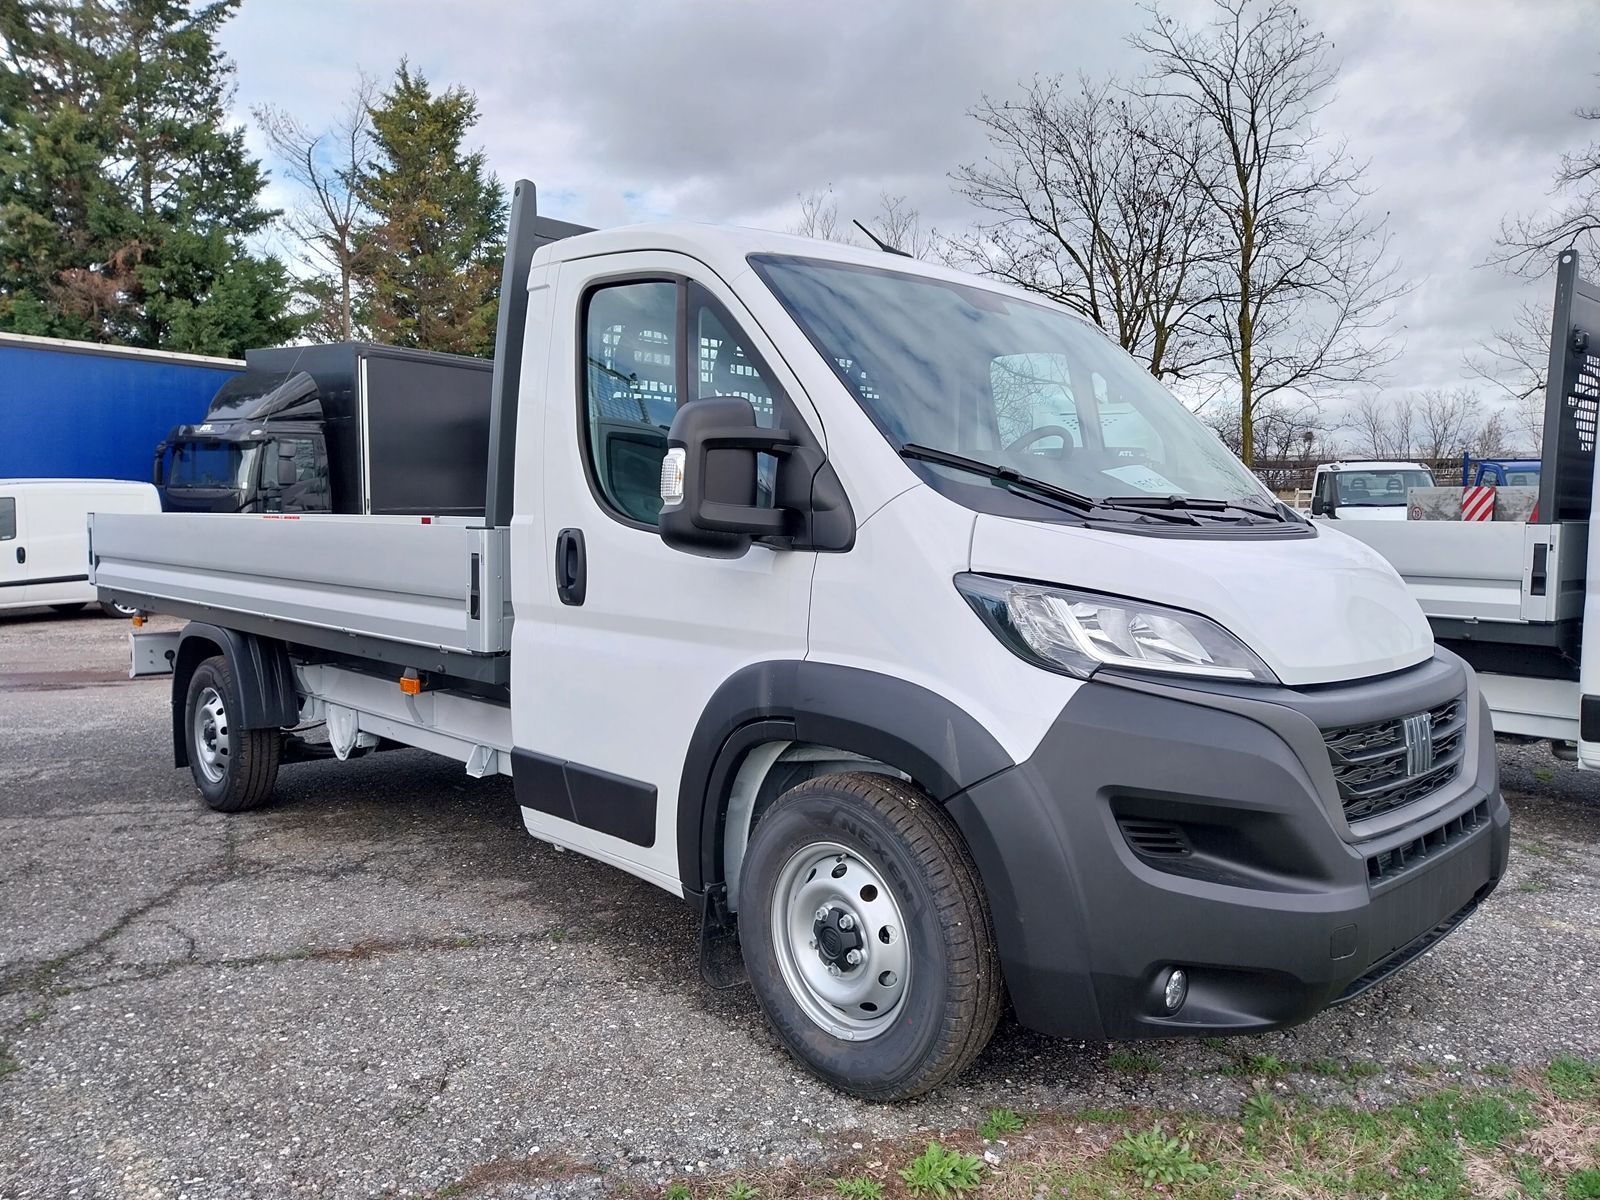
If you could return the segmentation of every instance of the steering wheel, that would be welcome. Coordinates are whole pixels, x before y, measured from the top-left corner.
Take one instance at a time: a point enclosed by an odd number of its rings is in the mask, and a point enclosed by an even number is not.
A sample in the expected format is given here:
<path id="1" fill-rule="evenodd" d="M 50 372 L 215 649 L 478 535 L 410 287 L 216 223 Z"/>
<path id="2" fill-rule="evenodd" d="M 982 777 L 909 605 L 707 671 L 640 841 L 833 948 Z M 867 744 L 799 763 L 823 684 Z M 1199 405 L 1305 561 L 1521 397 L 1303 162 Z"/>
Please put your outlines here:
<path id="1" fill-rule="evenodd" d="M 1062 454 L 1069 453 L 1075 446 L 1073 435 L 1068 429 L 1058 425 L 1045 425 L 1033 429 L 1023 434 L 1004 448 L 1006 453 L 1018 453 L 1028 449 L 1037 442 L 1047 437 L 1058 436 L 1062 441 Z"/>

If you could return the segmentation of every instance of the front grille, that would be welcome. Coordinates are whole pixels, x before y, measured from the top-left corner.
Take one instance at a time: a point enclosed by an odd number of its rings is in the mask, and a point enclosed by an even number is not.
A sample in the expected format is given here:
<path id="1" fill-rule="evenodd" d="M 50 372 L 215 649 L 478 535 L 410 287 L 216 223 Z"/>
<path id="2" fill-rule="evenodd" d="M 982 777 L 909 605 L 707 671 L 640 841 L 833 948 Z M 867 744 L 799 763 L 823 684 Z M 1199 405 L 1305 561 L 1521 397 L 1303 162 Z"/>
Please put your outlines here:
<path id="1" fill-rule="evenodd" d="M 1425 735 L 1419 738 L 1415 732 L 1408 744 L 1407 725 L 1414 717 L 1404 716 L 1322 731 L 1346 820 L 1353 822 L 1377 816 L 1421 800 L 1446 785 L 1459 773 L 1465 750 L 1466 706 L 1464 698 L 1456 698 L 1417 715 L 1413 729 Z M 1417 743 L 1431 743 L 1431 756 Z"/>
<path id="2" fill-rule="evenodd" d="M 1489 806 L 1487 799 L 1441 825 L 1388 850 L 1369 856 L 1366 861 L 1370 883 L 1386 884 L 1410 872 L 1430 857 L 1435 856 L 1469 837 L 1489 822 Z"/>

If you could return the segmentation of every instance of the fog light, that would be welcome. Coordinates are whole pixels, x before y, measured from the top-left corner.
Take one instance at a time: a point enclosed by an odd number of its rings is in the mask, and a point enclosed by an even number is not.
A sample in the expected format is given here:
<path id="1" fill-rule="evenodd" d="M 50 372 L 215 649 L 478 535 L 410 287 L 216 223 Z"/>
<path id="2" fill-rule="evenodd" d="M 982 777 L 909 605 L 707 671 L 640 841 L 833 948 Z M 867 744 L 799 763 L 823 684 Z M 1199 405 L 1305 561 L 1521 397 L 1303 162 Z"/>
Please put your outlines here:
<path id="1" fill-rule="evenodd" d="M 1181 969 L 1174 969 L 1169 973 L 1164 987 L 1163 996 L 1164 1002 L 1169 1013 L 1177 1011 L 1185 1001 L 1187 990 L 1187 980 L 1186 973 Z"/>

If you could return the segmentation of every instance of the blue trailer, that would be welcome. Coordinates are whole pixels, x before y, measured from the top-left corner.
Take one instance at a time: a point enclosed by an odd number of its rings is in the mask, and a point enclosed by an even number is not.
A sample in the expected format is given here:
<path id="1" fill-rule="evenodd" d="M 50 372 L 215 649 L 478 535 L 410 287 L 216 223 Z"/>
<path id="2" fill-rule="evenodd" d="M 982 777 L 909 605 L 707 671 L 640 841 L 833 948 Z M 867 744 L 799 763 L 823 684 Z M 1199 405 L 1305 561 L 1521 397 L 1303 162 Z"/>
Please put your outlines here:
<path id="1" fill-rule="evenodd" d="M 174 426 L 194 420 L 206 410 L 221 384 L 246 368 L 242 361 L 0 333 L 0 478 L 93 478 L 150 481 L 156 447 Z"/>

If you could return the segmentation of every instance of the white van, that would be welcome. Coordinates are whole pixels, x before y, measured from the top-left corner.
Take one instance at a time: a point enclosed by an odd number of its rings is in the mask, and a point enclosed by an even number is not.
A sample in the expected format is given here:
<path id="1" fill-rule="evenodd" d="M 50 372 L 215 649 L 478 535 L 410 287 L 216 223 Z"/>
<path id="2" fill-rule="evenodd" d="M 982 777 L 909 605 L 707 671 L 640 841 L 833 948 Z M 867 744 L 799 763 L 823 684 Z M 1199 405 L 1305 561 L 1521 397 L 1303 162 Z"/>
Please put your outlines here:
<path id="1" fill-rule="evenodd" d="M 0 479 L 0 610 L 47 606 L 59 612 L 73 612 L 99 600 L 89 580 L 88 513 L 155 513 L 161 510 L 157 491 L 150 484 L 110 480 L 46 479 Z M 101 606 L 108 615 L 131 616 L 135 609 L 108 602 Z"/>
<path id="2" fill-rule="evenodd" d="M 1410 489 L 1436 486 L 1432 471 L 1421 463 L 1406 461 L 1358 461 L 1321 464 L 1316 468 L 1311 505 L 1311 516 L 1320 519 L 1403 521 L 1407 519 L 1407 505 Z"/>

